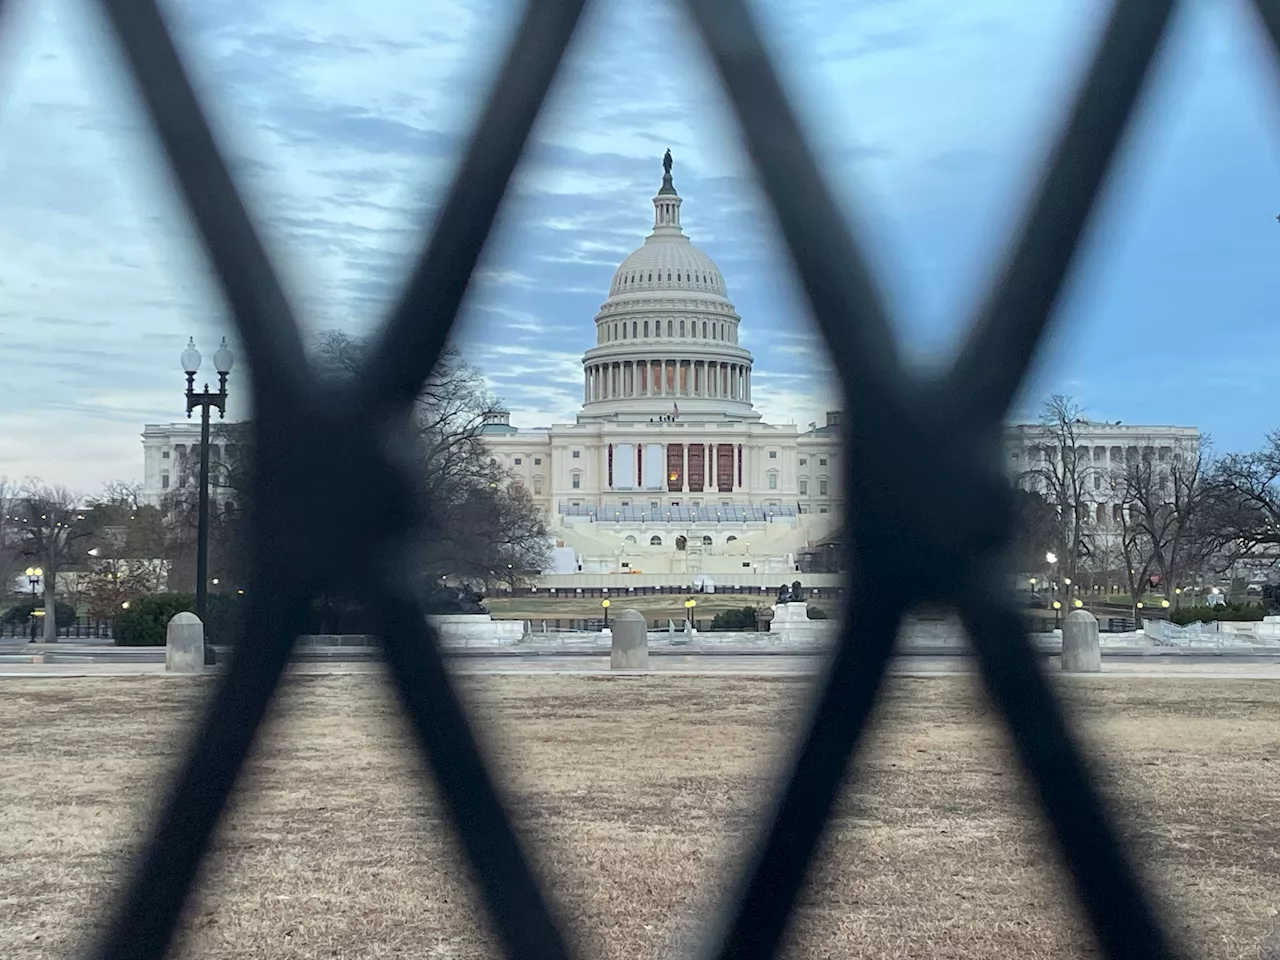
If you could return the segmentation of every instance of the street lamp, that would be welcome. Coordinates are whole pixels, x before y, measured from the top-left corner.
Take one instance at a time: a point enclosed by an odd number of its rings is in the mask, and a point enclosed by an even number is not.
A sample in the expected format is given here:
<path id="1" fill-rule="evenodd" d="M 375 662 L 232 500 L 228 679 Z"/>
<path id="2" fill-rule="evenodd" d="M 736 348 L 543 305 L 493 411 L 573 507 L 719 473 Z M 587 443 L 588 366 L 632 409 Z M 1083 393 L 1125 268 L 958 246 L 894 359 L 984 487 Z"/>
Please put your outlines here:
<path id="1" fill-rule="evenodd" d="M 696 606 L 696 600 L 689 598 L 684 603 L 686 610 L 686 617 L 687 625 L 686 632 L 691 632 L 693 627 L 693 611 Z"/>
<path id="2" fill-rule="evenodd" d="M 27 567 L 25 572 L 30 584 L 32 599 L 31 628 L 31 638 L 30 642 L 36 642 L 37 636 L 36 629 L 37 619 L 35 611 L 37 602 L 36 595 L 37 588 L 43 575 L 43 570 L 39 567 Z"/>
<path id="3" fill-rule="evenodd" d="M 212 392 L 206 383 L 202 392 L 196 392 L 194 383 L 202 358 L 191 337 L 181 356 L 181 363 L 187 378 L 186 402 L 188 419 L 197 406 L 201 409 L 201 436 L 198 501 L 197 559 L 196 580 L 196 614 L 203 624 L 206 620 L 208 543 L 210 410 L 215 406 L 219 411 L 220 419 L 225 418 L 227 395 L 227 379 L 235 361 L 224 337 L 219 348 L 214 355 L 214 365 L 219 378 L 219 389 Z"/>
<path id="4" fill-rule="evenodd" d="M 604 611 L 604 629 L 608 630 L 609 624 L 608 614 L 611 601 L 607 598 L 601 601 L 601 605 Z"/>
<path id="5" fill-rule="evenodd" d="M 1055 630 L 1060 626 L 1060 618 L 1061 602 L 1055 599 L 1052 604 L 1055 614 Z"/>

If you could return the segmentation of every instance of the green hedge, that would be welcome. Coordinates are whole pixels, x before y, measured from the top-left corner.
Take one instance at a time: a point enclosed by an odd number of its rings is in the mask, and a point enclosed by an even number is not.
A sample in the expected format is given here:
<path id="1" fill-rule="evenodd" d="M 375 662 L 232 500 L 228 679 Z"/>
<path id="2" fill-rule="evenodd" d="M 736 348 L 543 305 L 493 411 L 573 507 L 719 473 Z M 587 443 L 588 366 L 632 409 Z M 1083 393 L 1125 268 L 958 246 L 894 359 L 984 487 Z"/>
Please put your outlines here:
<path id="1" fill-rule="evenodd" d="M 757 631 L 757 608 L 753 606 L 745 606 L 719 612 L 712 618 L 711 631 Z"/>
<path id="2" fill-rule="evenodd" d="M 115 644 L 122 646 L 165 646 L 168 621 L 179 612 L 194 612 L 195 607 L 194 596 L 189 594 L 165 593 L 140 597 L 131 601 L 129 607 L 120 611 L 115 620 L 113 632 Z"/>
<path id="3" fill-rule="evenodd" d="M 1184 606 L 1171 612 L 1170 619 L 1173 623 L 1181 625 L 1198 622 L 1224 621 L 1228 622 L 1261 621 L 1266 612 L 1265 605 L 1257 603 L 1233 603 L 1214 606 Z"/>
<path id="4" fill-rule="evenodd" d="M 115 620 L 113 634 L 116 646 L 163 646 L 166 642 L 167 624 L 179 612 L 195 612 L 195 598 L 193 594 L 173 593 L 162 593 L 140 597 L 130 602 L 129 608 L 120 611 Z M 212 594 L 207 597 L 205 635 L 207 642 L 228 645 L 234 642 L 239 634 L 246 602 L 244 597 Z"/>

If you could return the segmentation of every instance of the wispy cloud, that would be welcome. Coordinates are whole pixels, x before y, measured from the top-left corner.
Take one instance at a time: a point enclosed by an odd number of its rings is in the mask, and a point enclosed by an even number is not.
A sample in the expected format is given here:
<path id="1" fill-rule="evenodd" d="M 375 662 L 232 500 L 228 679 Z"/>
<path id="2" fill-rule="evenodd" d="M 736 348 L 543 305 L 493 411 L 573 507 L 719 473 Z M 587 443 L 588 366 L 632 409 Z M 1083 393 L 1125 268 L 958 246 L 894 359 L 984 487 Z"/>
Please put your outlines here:
<path id="1" fill-rule="evenodd" d="M 83 487 L 139 472 L 141 425 L 183 416 L 177 354 L 191 334 L 210 350 L 231 329 L 221 296 L 101 22 L 72 0 L 17 5 L 0 43 L 6 98 L 0 105 L 0 327 L 7 374 L 0 381 L 0 474 L 38 474 Z M 688 19 L 677 6 L 618 0 L 594 6 L 540 120 L 469 292 L 456 339 L 525 427 L 570 420 L 580 404 L 581 362 L 615 266 L 648 232 L 660 152 L 673 149 L 687 232 L 720 264 L 743 322 L 742 343 L 756 354 L 755 401 L 770 420 L 808 425 L 837 403 L 830 363 L 733 121 Z M 307 329 L 371 330 L 390 309 L 433 221 L 512 28 L 516 7 L 491 0 L 318 4 L 300 1 L 180 0 L 168 7 L 229 156 Z M 852 5 L 765 0 L 760 15 L 839 202 L 869 250 L 910 358 L 945 356 L 989 280 L 1102 21 L 1105 4 L 870 0 Z M 1245 13 L 1229 5 L 1193 5 L 1183 14 L 1061 311 L 1060 325 L 1020 403 L 1068 385 L 1088 407 L 1121 420 L 1199 423 L 1225 447 L 1249 445 L 1274 426 L 1267 374 L 1277 359 L 1261 332 L 1275 310 L 1274 279 L 1280 244 L 1274 221 L 1280 138 L 1272 73 Z M 234 404 L 244 411 L 247 397 L 239 367 L 232 381 Z"/>

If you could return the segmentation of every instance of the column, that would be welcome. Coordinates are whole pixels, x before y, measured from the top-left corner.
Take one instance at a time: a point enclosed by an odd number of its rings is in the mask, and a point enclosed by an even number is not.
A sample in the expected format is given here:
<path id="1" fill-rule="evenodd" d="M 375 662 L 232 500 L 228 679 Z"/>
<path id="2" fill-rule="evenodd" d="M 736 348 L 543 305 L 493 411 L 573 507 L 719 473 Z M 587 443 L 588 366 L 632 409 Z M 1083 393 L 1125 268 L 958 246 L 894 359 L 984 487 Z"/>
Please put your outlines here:
<path id="1" fill-rule="evenodd" d="M 682 492 L 688 492 L 690 488 L 688 476 L 688 456 L 689 444 L 681 444 L 681 455 L 682 465 L 681 478 Z"/>

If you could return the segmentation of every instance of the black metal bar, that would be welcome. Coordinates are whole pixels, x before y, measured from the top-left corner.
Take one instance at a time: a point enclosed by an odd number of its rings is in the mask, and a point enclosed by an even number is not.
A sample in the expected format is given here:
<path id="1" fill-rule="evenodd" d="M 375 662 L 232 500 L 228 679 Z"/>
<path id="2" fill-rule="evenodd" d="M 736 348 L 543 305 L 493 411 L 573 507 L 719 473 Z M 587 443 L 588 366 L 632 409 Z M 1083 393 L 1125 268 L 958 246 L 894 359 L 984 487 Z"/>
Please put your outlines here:
<path id="1" fill-rule="evenodd" d="M 570 955 L 541 888 L 523 852 L 483 760 L 475 734 L 452 687 L 434 635 L 417 603 L 393 596 L 380 603 L 385 615 L 383 649 L 420 750 L 428 762 L 471 863 L 491 920 L 508 957 L 535 960 L 567 960 Z"/>
<path id="2" fill-rule="evenodd" d="M 282 394 L 301 396 L 307 368 L 300 333 L 278 278 L 231 177 L 198 98 L 155 0 L 100 0 L 126 55 L 137 87 L 224 292 L 249 356 L 254 397 L 259 407 L 279 401 Z"/>
<path id="3" fill-rule="evenodd" d="M 1103 953 L 1114 960 L 1170 960 L 1175 954 L 1124 851 L 1117 832 L 1087 770 L 1081 749 L 1077 745 L 1025 633 L 1020 615 L 996 591 L 1000 572 L 991 570 L 973 579 L 960 613 L 978 657 L 985 686 L 1004 717 L 1022 764 L 1036 787 L 1046 815 L 1074 879 L 1077 893 L 1092 923 Z"/>
<path id="4" fill-rule="evenodd" d="M 1012 401 L 1048 325 L 1116 151 L 1140 97 L 1142 87 L 1166 29 L 1175 0 L 1116 0 L 1099 49 L 1019 234 L 1010 248 L 1010 256 L 956 361 L 947 382 L 952 394 L 963 401 L 967 416 L 992 422 L 1003 416 Z"/>
<path id="5" fill-rule="evenodd" d="M 207 623 L 208 551 L 209 517 L 210 406 L 207 400 L 201 404 L 201 447 L 199 469 L 196 580 L 196 615 L 203 625 Z"/>
<path id="6" fill-rule="evenodd" d="M 287 589 L 289 571 L 259 565 L 250 595 L 247 622 L 255 628 L 253 638 L 241 642 L 201 721 L 155 827 L 144 846 L 93 956 L 98 960 L 164 960 L 197 871 L 283 673 L 301 625 L 304 599 L 295 589 Z"/>
<path id="7" fill-rule="evenodd" d="M 848 762 L 866 727 L 892 653 L 905 601 L 894 582 L 864 575 L 852 580 L 839 643 L 774 810 L 737 886 L 733 890 L 722 920 L 701 953 L 717 960 L 769 959 L 776 954 L 834 803 L 845 780 Z"/>
<path id="8" fill-rule="evenodd" d="M 823 176 L 789 104 L 751 14 L 743 0 L 688 0 L 688 4 L 740 121 L 747 146 L 778 221 L 794 265 L 831 352 L 852 410 L 874 405 L 879 410 L 894 411 L 901 395 L 901 366 L 888 312 L 861 250 Z"/>
<path id="9" fill-rule="evenodd" d="M 1280 58 L 1280 0 L 1254 0 L 1254 5 L 1265 28 L 1271 40 L 1273 50 L 1277 58 Z"/>
<path id="10" fill-rule="evenodd" d="M 433 232 L 395 312 L 379 338 L 359 387 L 359 409 L 367 411 L 405 408 L 415 400 L 440 355 L 525 144 L 579 20 L 585 0 L 530 0 L 501 72 L 485 106 Z"/>

